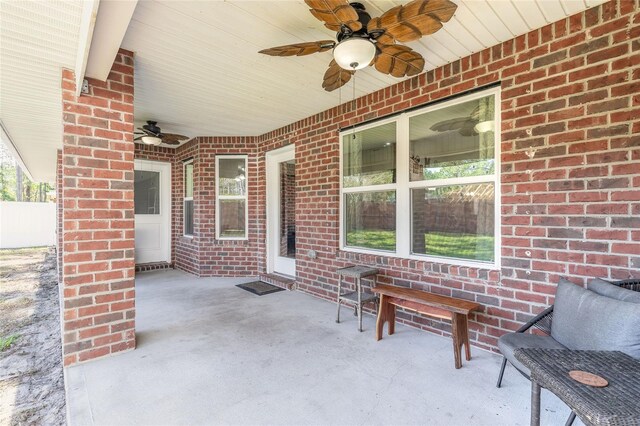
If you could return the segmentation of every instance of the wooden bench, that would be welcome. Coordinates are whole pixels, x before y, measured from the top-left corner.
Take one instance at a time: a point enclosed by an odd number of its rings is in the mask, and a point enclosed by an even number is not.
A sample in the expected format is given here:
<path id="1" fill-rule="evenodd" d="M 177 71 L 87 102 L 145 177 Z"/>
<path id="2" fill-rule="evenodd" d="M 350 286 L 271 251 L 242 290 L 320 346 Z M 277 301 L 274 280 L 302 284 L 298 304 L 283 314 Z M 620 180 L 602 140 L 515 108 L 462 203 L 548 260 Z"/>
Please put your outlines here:
<path id="1" fill-rule="evenodd" d="M 399 306 L 403 308 L 436 318 L 447 319 L 452 322 L 452 332 L 455 366 L 456 370 L 462 366 L 461 347 L 465 345 L 467 361 L 471 359 L 468 331 L 468 317 L 471 312 L 480 308 L 479 304 L 470 301 L 426 292 L 421 290 L 385 285 L 378 285 L 371 290 L 379 294 L 380 298 L 376 328 L 376 339 L 380 340 L 382 336 L 384 323 L 388 321 L 388 334 L 392 335 L 395 330 L 395 307 Z"/>

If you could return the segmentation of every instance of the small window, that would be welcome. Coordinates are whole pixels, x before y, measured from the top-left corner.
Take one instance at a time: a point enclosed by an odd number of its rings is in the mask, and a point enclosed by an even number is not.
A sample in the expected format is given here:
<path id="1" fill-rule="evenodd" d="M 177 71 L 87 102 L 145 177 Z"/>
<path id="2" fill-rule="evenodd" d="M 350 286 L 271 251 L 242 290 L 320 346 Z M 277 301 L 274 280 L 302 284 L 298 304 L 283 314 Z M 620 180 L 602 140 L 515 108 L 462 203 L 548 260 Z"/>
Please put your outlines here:
<path id="1" fill-rule="evenodd" d="M 194 215 L 193 192 L 193 160 L 184 163 L 184 236 L 193 236 L 194 230 Z"/>
<path id="2" fill-rule="evenodd" d="M 216 235 L 218 239 L 247 239 L 247 233 L 248 213 L 247 206 L 248 201 L 247 186 L 247 156 L 243 155 L 216 156 Z"/>

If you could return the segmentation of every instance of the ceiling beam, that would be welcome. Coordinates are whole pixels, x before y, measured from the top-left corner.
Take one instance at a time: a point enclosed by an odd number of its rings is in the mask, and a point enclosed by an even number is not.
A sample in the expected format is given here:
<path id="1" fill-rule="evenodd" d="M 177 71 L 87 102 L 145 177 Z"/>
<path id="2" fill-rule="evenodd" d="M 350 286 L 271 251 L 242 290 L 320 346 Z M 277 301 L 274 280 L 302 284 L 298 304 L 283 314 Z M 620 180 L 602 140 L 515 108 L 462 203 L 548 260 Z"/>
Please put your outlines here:
<path id="1" fill-rule="evenodd" d="M 82 88 L 82 82 L 84 78 L 86 68 L 95 27 L 100 1 L 101 0 L 87 0 L 83 2 L 83 7 L 81 19 L 75 69 L 76 96 L 80 95 Z"/>
<path id="2" fill-rule="evenodd" d="M 128 27 L 137 4 L 137 0 L 101 0 L 97 15 L 84 76 L 96 79 L 102 81 L 106 81 L 112 66 Z"/>

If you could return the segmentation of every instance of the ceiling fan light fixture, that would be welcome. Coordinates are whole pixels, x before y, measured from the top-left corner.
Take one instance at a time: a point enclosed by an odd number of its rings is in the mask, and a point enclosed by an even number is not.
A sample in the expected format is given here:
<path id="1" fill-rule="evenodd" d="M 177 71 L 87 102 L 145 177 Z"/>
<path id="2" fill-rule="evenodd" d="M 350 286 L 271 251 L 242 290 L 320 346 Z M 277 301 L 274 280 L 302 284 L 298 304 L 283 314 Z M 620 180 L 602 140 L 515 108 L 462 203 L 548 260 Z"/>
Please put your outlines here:
<path id="1" fill-rule="evenodd" d="M 336 62 L 341 68 L 348 70 L 358 70 L 366 67 L 371 63 L 375 56 L 376 52 L 376 48 L 372 41 L 366 38 L 358 37 L 352 37 L 344 40 L 337 44 L 333 51 L 333 55 Z"/>
<path id="2" fill-rule="evenodd" d="M 162 143 L 162 139 L 158 137 L 149 135 L 141 136 L 141 140 L 144 144 L 149 145 L 156 146 L 161 144 Z"/>
<path id="3" fill-rule="evenodd" d="M 478 133 L 483 133 L 487 132 L 494 131 L 495 127 L 494 120 L 489 120 L 491 121 L 484 121 L 480 122 L 475 125 L 474 130 Z"/>

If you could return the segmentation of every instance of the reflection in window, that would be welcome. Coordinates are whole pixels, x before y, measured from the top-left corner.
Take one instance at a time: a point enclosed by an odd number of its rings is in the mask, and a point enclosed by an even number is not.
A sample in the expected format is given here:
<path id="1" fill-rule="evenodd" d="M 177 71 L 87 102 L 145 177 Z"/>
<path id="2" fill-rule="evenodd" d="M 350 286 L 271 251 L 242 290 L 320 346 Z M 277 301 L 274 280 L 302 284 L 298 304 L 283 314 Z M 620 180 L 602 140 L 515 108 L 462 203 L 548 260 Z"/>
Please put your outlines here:
<path id="1" fill-rule="evenodd" d="M 391 123 L 368 129 L 347 134 L 343 136 L 343 187 L 357 187 L 395 183 L 396 179 L 396 123 Z"/>
<path id="2" fill-rule="evenodd" d="M 396 245 L 396 206 L 395 191 L 352 193 L 345 194 L 345 225 L 346 245 L 352 247 L 368 248 L 376 250 L 395 251 Z"/>
<path id="3" fill-rule="evenodd" d="M 216 234 L 218 239 L 243 239 L 247 238 L 247 224 L 248 220 L 247 211 L 247 156 L 243 155 L 216 156 L 216 197 L 217 201 L 216 208 Z"/>
<path id="4" fill-rule="evenodd" d="M 193 190 L 193 162 L 192 160 L 184 164 L 184 235 L 192 236 L 194 232 L 194 213 Z"/>
<path id="5" fill-rule="evenodd" d="M 410 181 L 431 180 L 494 174 L 494 118 L 494 96 L 488 96 L 428 112 L 410 118 Z"/>
<path id="6" fill-rule="evenodd" d="M 296 233 L 295 220 L 295 160 L 280 162 L 280 205 L 279 209 L 280 213 L 280 247 L 279 252 L 280 256 L 295 259 L 296 250 L 295 245 L 295 237 Z"/>
<path id="7" fill-rule="evenodd" d="M 159 188 L 160 180 L 160 173 L 153 171 L 135 170 L 134 179 L 134 206 L 135 214 L 143 215 L 156 215 L 160 214 Z"/>
<path id="8" fill-rule="evenodd" d="M 412 253 L 490 262 L 494 261 L 494 228 L 495 224 L 494 183 L 472 185 L 458 185 L 420 188 L 411 190 L 412 216 Z"/>

